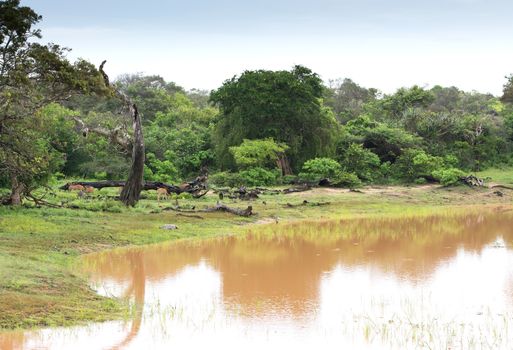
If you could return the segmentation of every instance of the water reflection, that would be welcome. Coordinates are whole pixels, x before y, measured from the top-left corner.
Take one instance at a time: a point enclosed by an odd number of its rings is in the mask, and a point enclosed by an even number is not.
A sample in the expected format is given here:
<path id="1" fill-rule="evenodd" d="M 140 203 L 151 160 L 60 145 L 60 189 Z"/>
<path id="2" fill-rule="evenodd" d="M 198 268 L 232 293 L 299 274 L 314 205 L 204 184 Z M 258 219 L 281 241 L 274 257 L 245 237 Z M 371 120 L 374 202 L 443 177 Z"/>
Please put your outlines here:
<path id="1" fill-rule="evenodd" d="M 510 248 L 513 238 L 513 217 L 510 213 L 491 210 L 479 213 L 387 219 L 364 219 L 270 225 L 248 231 L 247 237 L 226 237 L 209 241 L 159 245 L 140 249 L 120 250 L 86 257 L 86 268 L 99 293 L 130 297 L 136 306 L 135 318 L 127 323 L 113 322 L 81 328 L 42 331 L 1 345 L 8 350 L 21 342 L 28 348 L 46 347 L 57 348 L 73 344 L 73 348 L 168 348 L 173 345 L 183 349 L 219 345 L 250 348 L 279 347 L 311 348 L 323 341 L 323 348 L 339 348 L 344 345 L 354 348 L 465 348 L 505 348 L 510 340 L 513 309 L 513 252 Z"/>

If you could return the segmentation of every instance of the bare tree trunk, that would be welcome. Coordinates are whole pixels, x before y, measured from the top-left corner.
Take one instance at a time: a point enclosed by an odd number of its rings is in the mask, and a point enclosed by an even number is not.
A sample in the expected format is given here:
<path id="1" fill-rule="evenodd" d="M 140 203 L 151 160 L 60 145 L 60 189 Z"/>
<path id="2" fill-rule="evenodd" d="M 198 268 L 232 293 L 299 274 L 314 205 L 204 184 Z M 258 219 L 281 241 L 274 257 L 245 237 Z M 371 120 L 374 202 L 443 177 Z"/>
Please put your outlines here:
<path id="1" fill-rule="evenodd" d="M 139 199 L 140 194 L 143 187 L 143 178 L 145 158 L 145 150 L 142 127 L 136 104 L 132 104 L 130 108 L 130 114 L 132 115 L 133 119 L 134 138 L 132 154 L 132 162 L 128 179 L 125 184 L 121 193 L 120 198 L 126 206 L 134 206 Z"/>
<path id="2" fill-rule="evenodd" d="M 277 160 L 276 159 L 277 165 L 281 171 L 283 176 L 290 175 L 292 175 L 292 169 L 291 169 L 289 161 L 286 155 L 284 154 L 280 154 Z"/>
<path id="3" fill-rule="evenodd" d="M 25 188 L 24 184 L 19 182 L 17 176 L 12 174 L 11 179 L 11 194 L 9 198 L 9 201 L 11 205 L 21 205 L 22 203 L 22 195 Z"/>
<path id="4" fill-rule="evenodd" d="M 134 139 L 132 151 L 132 161 L 128 179 L 126 182 L 120 195 L 120 200 L 127 206 L 133 206 L 138 202 L 143 185 L 143 177 L 145 157 L 145 149 L 141 122 L 137 107 L 133 102 L 126 94 L 119 90 L 115 89 L 116 94 L 125 104 L 128 109 L 129 113 L 132 118 L 132 122 L 134 133 Z M 107 86 L 111 87 L 108 76 L 103 69 L 106 61 L 103 61 L 100 66 L 99 69 Z"/>

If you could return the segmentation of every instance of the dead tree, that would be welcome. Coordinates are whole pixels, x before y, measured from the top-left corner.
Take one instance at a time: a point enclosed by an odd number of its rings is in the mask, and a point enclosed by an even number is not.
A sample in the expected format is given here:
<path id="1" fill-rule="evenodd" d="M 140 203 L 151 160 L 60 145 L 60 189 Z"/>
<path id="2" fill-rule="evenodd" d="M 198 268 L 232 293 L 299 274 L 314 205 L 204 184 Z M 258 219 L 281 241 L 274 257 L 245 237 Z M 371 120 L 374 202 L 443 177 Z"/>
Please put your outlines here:
<path id="1" fill-rule="evenodd" d="M 120 196 L 120 200 L 127 206 L 134 206 L 138 201 L 142 190 L 144 186 L 143 176 L 145 157 L 145 149 L 141 119 L 136 104 L 123 92 L 110 84 L 109 78 L 103 69 L 106 62 L 105 59 L 100 65 L 99 70 L 104 80 L 105 85 L 112 90 L 115 96 L 122 101 L 132 121 L 133 134 L 133 139 L 121 128 L 117 128 L 110 130 L 98 126 L 96 127 L 87 126 L 79 117 L 72 117 L 76 124 L 77 129 L 85 136 L 91 131 L 100 135 L 108 137 L 112 143 L 122 147 L 127 153 L 131 152 L 131 165 L 127 181 L 118 183 L 123 187 Z M 110 187 L 108 183 L 104 186 L 95 188 Z"/>
<path id="2" fill-rule="evenodd" d="M 132 156 L 131 165 L 128 178 L 120 195 L 120 200 L 127 206 L 133 206 L 138 202 L 143 186 L 143 177 L 145 157 L 145 148 L 141 121 L 139 113 L 136 105 L 125 93 L 118 89 L 114 88 L 115 95 L 124 103 L 132 120 L 132 125 L 134 133 L 132 145 Z M 106 62 L 105 59 L 100 65 L 99 70 L 103 77 L 106 86 L 111 87 L 108 76 L 103 68 Z"/>

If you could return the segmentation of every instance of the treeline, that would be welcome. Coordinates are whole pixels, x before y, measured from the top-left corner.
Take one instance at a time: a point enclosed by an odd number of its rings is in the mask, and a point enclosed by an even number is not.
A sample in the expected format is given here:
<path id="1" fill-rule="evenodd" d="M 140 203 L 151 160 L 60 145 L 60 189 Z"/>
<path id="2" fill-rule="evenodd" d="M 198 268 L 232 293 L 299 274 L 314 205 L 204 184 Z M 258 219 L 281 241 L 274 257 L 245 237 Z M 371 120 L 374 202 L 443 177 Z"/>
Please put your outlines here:
<path id="1" fill-rule="evenodd" d="M 199 90 L 187 91 L 175 83 L 166 81 L 161 77 L 136 74 L 120 76 L 111 84 L 135 103 L 142 121 L 146 148 L 145 180 L 174 183 L 195 177 L 205 166 L 209 169 L 211 182 L 224 186 L 267 185 L 304 181 L 313 182 L 328 178 L 332 184 L 351 187 L 366 183 L 385 183 L 438 181 L 449 185 L 464 174 L 503 164 L 513 164 L 513 76 L 508 77 L 501 97 L 475 92 L 464 92 L 455 87 L 402 88 L 391 94 L 383 94 L 376 89 L 363 87 L 349 79 L 325 83 L 307 67 L 297 66 L 288 71 L 247 71 L 226 81 L 221 87 L 211 92 Z M 2 68 L 0 82 L 0 186 L 23 192 L 45 184 L 52 178 L 69 177 L 104 179 L 121 179 L 126 177 L 130 164 L 132 123 L 123 112 L 124 105 L 103 82 L 104 78 L 93 65 L 85 61 L 69 62 L 63 49 L 55 45 L 41 45 L 34 42 L 41 34 L 32 28 L 41 18 L 27 7 L 20 7 L 18 0 L 0 1 L 0 64 Z"/>
<path id="2" fill-rule="evenodd" d="M 147 156 L 145 179 L 173 183 L 195 177 L 202 167 L 209 167 L 212 181 L 220 185 L 232 186 L 245 185 L 253 186 L 305 181 L 314 182 L 325 177 L 342 186 L 354 186 L 364 183 L 383 183 L 441 181 L 447 185 L 466 173 L 504 164 L 513 164 L 513 106 L 507 101 L 506 86 L 503 100 L 490 94 L 461 91 L 455 87 L 401 88 L 391 95 L 382 94 L 376 89 L 362 87 L 348 79 L 325 85 L 316 74 L 304 67 L 297 66 L 290 71 L 248 71 L 225 82 L 219 89 L 212 91 L 188 91 L 157 76 L 127 75 L 119 78 L 115 83 L 136 102 L 143 121 Z M 119 114 L 116 100 L 95 96 L 78 95 L 63 104 L 46 106 L 42 112 L 52 118 L 61 115 L 61 122 L 55 126 L 61 138 L 51 140 L 67 146 L 58 156 L 63 160 L 54 171 L 66 176 L 113 179 L 124 178 L 130 164 L 128 149 L 113 150 L 113 143 L 103 136 L 91 133 L 84 137 L 73 130 L 74 124 L 66 118 L 70 115 L 79 115 L 85 123 L 110 129 L 122 126 L 127 133 L 131 129 L 127 119 Z"/>
<path id="3" fill-rule="evenodd" d="M 294 181 L 317 181 L 325 177 L 343 186 L 352 186 L 362 183 L 421 182 L 437 180 L 446 183 L 468 172 L 478 171 L 488 167 L 513 163 L 513 107 L 493 95 L 462 91 L 454 87 L 402 88 L 390 95 L 380 94 L 378 90 L 364 88 L 348 79 L 325 86 L 318 76 L 303 66 L 289 71 L 248 71 L 227 81 L 216 91 L 188 91 L 158 76 L 124 75 L 114 83 L 136 103 L 143 121 L 146 150 L 145 179 L 173 183 L 195 177 L 202 167 L 209 167 L 212 181 L 222 185 L 269 185 Z M 51 172 L 58 175 L 102 179 L 125 178 L 130 164 L 129 149 L 113 148 L 113 143 L 103 135 L 90 133 L 85 137 L 74 130 L 75 124 L 68 116 L 78 115 L 86 124 L 113 130 L 120 127 L 126 133 L 130 132 L 130 121 L 118 112 L 121 107 L 116 99 L 80 94 L 65 102 L 44 107 L 40 112 L 55 123 L 50 129 L 52 137 L 49 143 L 57 159 Z"/>

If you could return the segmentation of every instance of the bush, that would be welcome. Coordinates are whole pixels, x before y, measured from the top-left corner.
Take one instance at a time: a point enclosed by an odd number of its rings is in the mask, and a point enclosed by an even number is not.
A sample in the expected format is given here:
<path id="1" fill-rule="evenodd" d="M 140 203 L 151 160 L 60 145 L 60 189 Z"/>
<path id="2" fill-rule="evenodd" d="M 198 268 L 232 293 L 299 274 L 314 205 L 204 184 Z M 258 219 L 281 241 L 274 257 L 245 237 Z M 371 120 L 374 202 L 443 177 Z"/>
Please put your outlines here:
<path id="1" fill-rule="evenodd" d="M 425 151 L 417 149 L 407 149 L 397 160 L 393 167 L 393 173 L 398 178 L 412 182 L 419 178 L 432 177 L 433 172 L 444 168 L 444 162 L 443 158 L 427 154 Z"/>
<path id="2" fill-rule="evenodd" d="M 282 177 L 281 182 L 284 184 L 297 184 L 299 179 L 298 180 L 298 176 L 292 175 L 286 175 Z"/>
<path id="3" fill-rule="evenodd" d="M 427 180 L 425 178 L 421 177 L 414 180 L 415 185 L 416 184 L 419 185 L 423 185 L 427 183 Z"/>
<path id="4" fill-rule="evenodd" d="M 435 177 L 435 179 L 439 180 L 442 185 L 445 186 L 449 186 L 454 185 L 458 183 L 461 177 L 465 177 L 466 173 L 456 168 L 450 168 L 448 169 L 444 169 L 438 170 L 433 172 L 433 177 Z"/>
<path id="5" fill-rule="evenodd" d="M 173 157 L 172 153 L 166 150 L 165 155 L 166 159 L 160 160 L 152 153 L 148 153 L 146 156 L 147 167 L 145 167 L 145 178 L 150 180 L 163 182 L 166 183 L 171 183 L 175 182 L 178 178 L 178 172 L 175 166 L 171 160 Z"/>
<path id="6" fill-rule="evenodd" d="M 333 181 L 332 180 L 334 186 L 340 187 L 351 188 L 357 188 L 362 186 L 362 182 L 356 174 L 347 172 L 341 171 L 336 176 Z"/>
<path id="7" fill-rule="evenodd" d="M 298 177 L 303 181 L 313 182 L 317 182 L 322 179 L 327 178 L 332 180 L 342 171 L 342 167 L 337 161 L 330 158 L 317 158 L 306 161 L 303 166 L 301 172 Z"/>
<path id="8" fill-rule="evenodd" d="M 372 181 L 380 177 L 380 158 L 374 153 L 362 146 L 364 145 L 351 143 L 344 153 L 341 159 L 341 164 L 345 171 L 356 174 L 362 181 Z"/>
<path id="9" fill-rule="evenodd" d="M 250 186 L 248 187 L 262 186 L 273 185 L 277 183 L 277 179 L 280 175 L 278 171 L 271 171 L 258 167 L 245 170 L 239 172 L 240 177 L 243 181 L 243 185 Z"/>
<path id="10" fill-rule="evenodd" d="M 283 154 L 288 148 L 287 144 L 276 142 L 271 138 L 261 139 L 252 140 L 244 139 L 241 145 L 238 146 L 228 147 L 233 156 L 236 164 L 239 169 L 244 169 L 258 167 L 270 167 L 274 166 L 280 154 Z"/>
<path id="11" fill-rule="evenodd" d="M 220 172 L 209 176 L 209 181 L 213 184 L 217 186 L 226 187 L 238 187 L 242 185 L 243 184 L 243 180 L 241 177 L 239 173 L 224 172 Z"/>
<path id="12" fill-rule="evenodd" d="M 194 198 L 191 193 L 183 192 L 179 194 L 173 194 L 169 197 L 173 200 L 188 199 L 192 199 Z"/>

